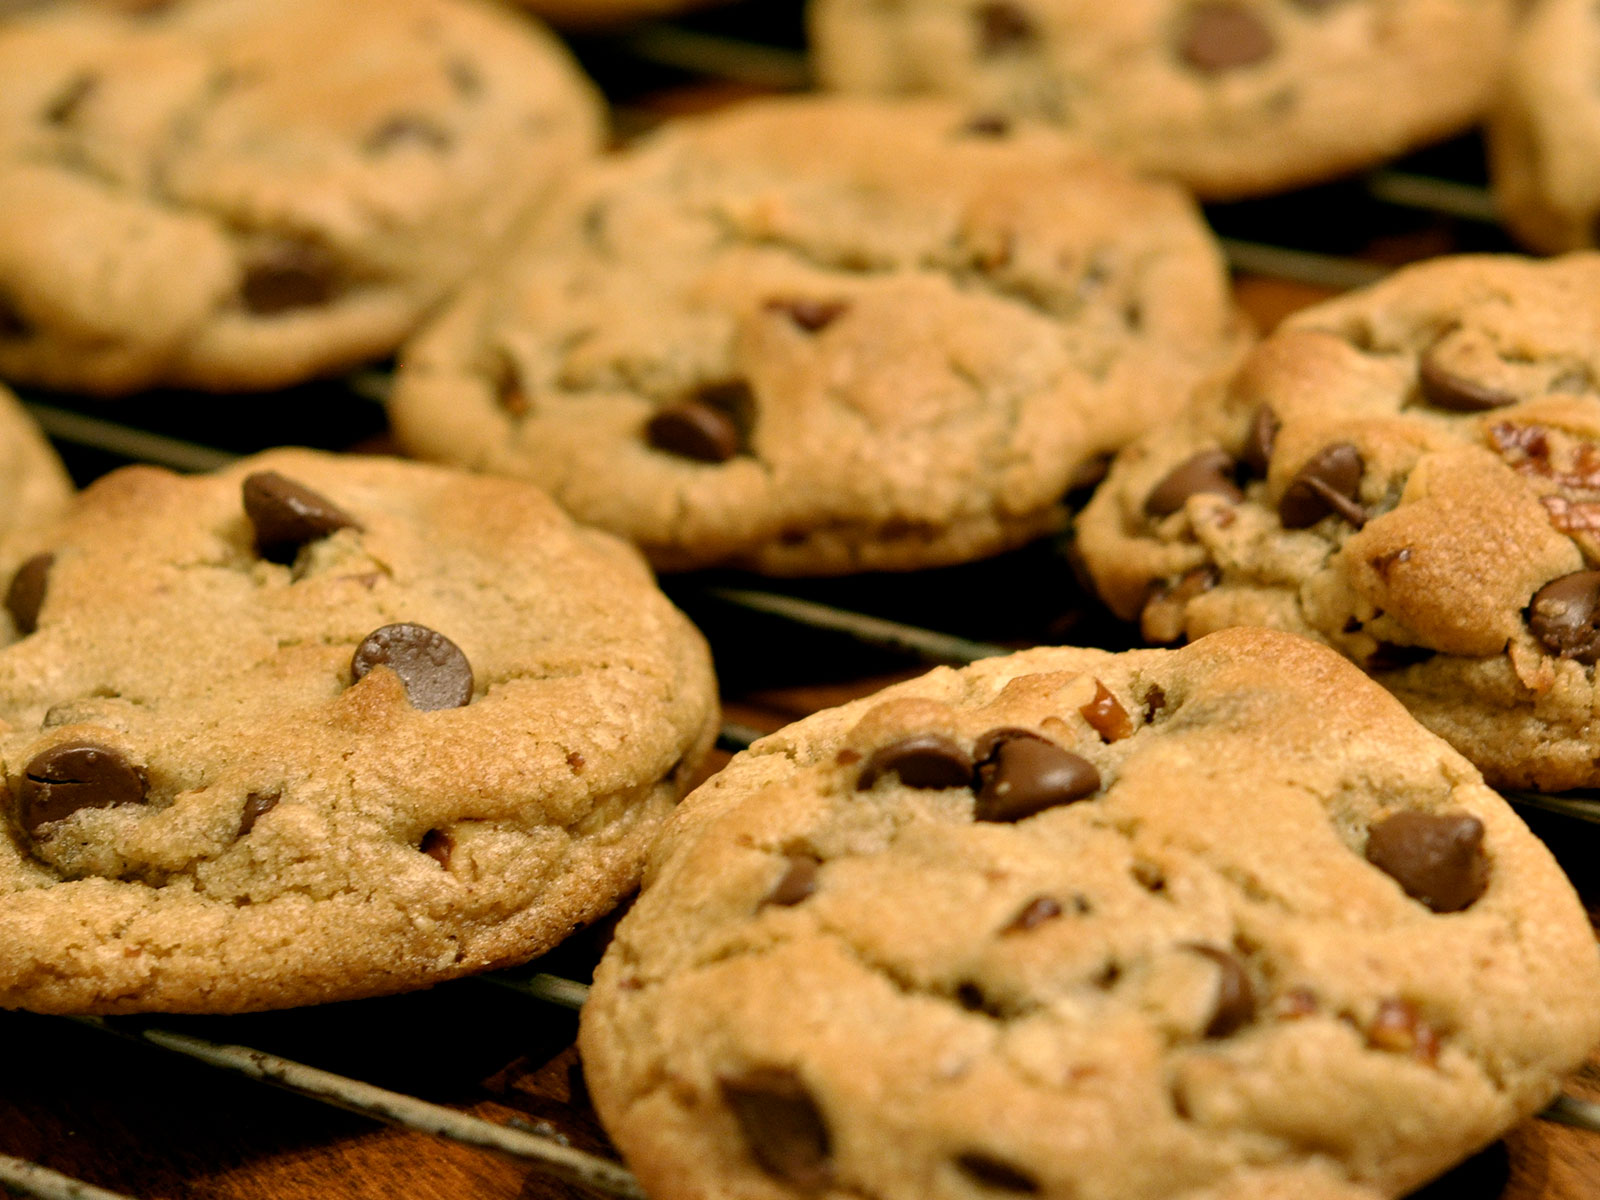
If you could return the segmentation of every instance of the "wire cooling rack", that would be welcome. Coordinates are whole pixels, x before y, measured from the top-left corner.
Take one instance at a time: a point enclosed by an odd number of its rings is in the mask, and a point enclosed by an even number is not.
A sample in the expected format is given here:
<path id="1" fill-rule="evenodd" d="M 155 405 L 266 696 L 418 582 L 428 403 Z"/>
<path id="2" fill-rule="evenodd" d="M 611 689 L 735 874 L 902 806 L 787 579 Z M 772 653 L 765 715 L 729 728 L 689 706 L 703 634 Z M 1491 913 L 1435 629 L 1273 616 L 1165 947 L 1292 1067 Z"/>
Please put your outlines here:
<path id="1" fill-rule="evenodd" d="M 77 1153 L 72 1138 L 93 1139 L 108 1112 L 119 1126 L 120 1146 L 148 1131 L 152 1145 L 172 1145 L 173 1136 L 151 1126 L 173 1110 L 206 1124 L 201 1135 L 261 1121 L 272 1133 L 251 1143 L 289 1162 L 296 1195 L 341 1195 L 337 1171 L 363 1169 L 360 1155 L 317 1168 L 322 1147 L 373 1120 L 427 1136 L 430 1155 L 467 1147 L 460 1178 L 488 1178 L 469 1156 L 512 1161 L 527 1178 L 493 1194 L 538 1198 L 596 1194 L 633 1200 L 644 1193 L 610 1150 L 587 1105 L 570 1041 L 603 929 L 529 967 L 451 983 L 419 995 L 276 1014 L 221 1018 L 55 1018 L 0 1014 L 0 1142 L 28 1157 L 0 1156 L 0 1192 L 46 1200 L 152 1200 L 155 1195 L 251 1195 L 249 1162 L 126 1160 L 125 1150 Z M 898 577 L 782 582 L 711 572 L 664 581 L 673 598 L 707 631 L 716 652 L 729 713 L 719 749 L 734 752 L 784 719 L 933 663 L 961 664 L 1044 641 L 1125 648 L 1138 640 L 1084 595 L 1059 544 L 1041 543 L 988 562 Z M 1333 292 L 1371 282 L 1406 261 L 1446 252 L 1513 249 L 1495 223 L 1477 140 L 1466 137 L 1360 178 L 1284 196 L 1211 208 L 1207 214 L 1223 239 L 1244 305 L 1266 320 Z M 382 403 L 389 374 L 374 369 L 262 398 L 163 393 L 108 404 L 57 395 L 23 397 L 82 483 L 126 462 L 151 462 L 186 471 L 213 469 L 244 453 L 288 442 L 334 450 L 387 449 Z M 574 49 L 614 102 L 619 132 L 633 133 L 673 113 L 711 107 L 748 94 L 797 89 L 807 83 L 799 2 L 747 0 L 682 21 L 653 23 L 575 41 Z M 1510 1168 L 1491 1151 L 1428 1191 L 1437 1200 L 1498 1198 Z M 1600 798 L 1512 794 L 1538 820 L 1543 811 L 1600 825 Z M 1600 1131 L 1600 1105 L 1565 1095 L 1543 1115 L 1549 1121 Z M 156 1191 L 108 1191 L 52 1169 L 46 1162 L 95 1164 L 97 1179 L 156 1180 Z M 261 1084 L 358 1115 L 349 1125 L 307 1120 L 305 1106 L 262 1099 Z M 1537 1192 L 1564 1200 L 1600 1190 L 1600 1174 L 1565 1190 Z M 1571 836 L 1562 821 L 1540 828 L 1555 843 Z M 150 1125 L 135 1114 L 149 1095 Z M 419 1153 L 409 1141 L 394 1156 Z"/>

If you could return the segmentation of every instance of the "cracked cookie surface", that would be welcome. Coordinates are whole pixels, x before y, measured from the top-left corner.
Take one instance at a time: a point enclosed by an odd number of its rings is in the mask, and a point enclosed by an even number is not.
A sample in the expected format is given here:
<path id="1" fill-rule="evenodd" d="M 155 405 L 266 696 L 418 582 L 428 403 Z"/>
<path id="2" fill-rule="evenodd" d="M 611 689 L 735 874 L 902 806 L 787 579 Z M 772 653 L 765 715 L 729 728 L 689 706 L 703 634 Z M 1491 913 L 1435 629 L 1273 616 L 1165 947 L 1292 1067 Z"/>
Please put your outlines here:
<path id="1" fill-rule="evenodd" d="M 1200 392 L 1184 419 L 1133 444 L 1120 457 L 1078 522 L 1078 543 L 1102 597 L 1124 618 L 1140 620 L 1147 641 L 1168 642 L 1243 623 L 1285 628 L 1323 639 L 1363 666 L 1499 785 L 1559 789 L 1600 784 L 1600 694 L 1594 680 L 1600 600 L 1587 593 L 1600 553 L 1600 254 L 1576 254 L 1550 261 L 1488 256 L 1433 260 L 1376 285 L 1298 313 L 1253 352 L 1228 387 Z"/>
<path id="2" fill-rule="evenodd" d="M 1465 761 L 1332 650 L 1275 630 L 1229 630 L 1178 651 L 1035 650 L 928 675 L 763 738 L 685 800 L 653 852 L 643 894 L 618 928 L 583 1012 L 580 1042 L 589 1088 L 608 1130 L 652 1197 L 827 1196 L 968 1200 L 1005 1194 L 1096 1200 L 1373 1200 L 1402 1194 L 1540 1108 L 1600 1034 L 1600 959 L 1581 906 L 1548 853 Z"/>
<path id="3" fill-rule="evenodd" d="M 590 167 L 557 199 L 497 279 L 475 284 L 406 349 L 389 409 L 398 437 L 412 453 L 539 482 L 576 516 L 634 540 L 662 569 L 730 563 L 784 575 L 930 566 L 994 553 L 1061 526 L 1063 495 L 1089 466 L 1173 410 L 1185 386 L 1234 359 L 1243 340 L 1216 246 L 1189 202 L 1172 187 L 1139 181 L 1050 130 L 979 123 L 944 105 L 813 98 L 753 104 L 669 127 L 628 152 Z"/>
<path id="4" fill-rule="evenodd" d="M 108 395 L 163 384 L 219 390 L 269 389 L 390 353 L 421 317 L 502 239 L 555 178 L 597 148 L 598 101 L 557 43 L 530 23 L 473 0 L 180 0 L 140 13 L 93 5 L 55 5 L 1 22 L 0 26 L 0 377 Z"/>
<path id="5" fill-rule="evenodd" d="M 1143 169 L 1177 178 L 1208 198 L 1225 199 L 1299 185 L 1367 166 L 1469 125 L 1486 109 L 1499 79 L 1515 6 L 1507 0 L 1117 0 L 902 0 L 813 0 L 810 17 L 818 73 L 825 85 L 853 92 L 945 94 L 985 111 L 1036 116 L 1061 123 Z"/>
<path id="6" fill-rule="evenodd" d="M 31 580 L 6 596 L 12 642 L 0 652 L 0 754 L 6 777 L 0 858 L 0 1005 L 55 1012 L 228 1011 L 288 1006 L 395 991 L 533 957 L 636 887 L 649 842 L 705 756 L 718 721 L 715 688 L 703 639 L 659 593 L 637 553 L 607 535 L 577 527 L 531 486 L 414 464 L 281 450 L 212 475 L 184 478 L 152 467 L 129 467 L 90 486 L 62 522 L 6 542 L 0 556 L 7 578 Z"/>

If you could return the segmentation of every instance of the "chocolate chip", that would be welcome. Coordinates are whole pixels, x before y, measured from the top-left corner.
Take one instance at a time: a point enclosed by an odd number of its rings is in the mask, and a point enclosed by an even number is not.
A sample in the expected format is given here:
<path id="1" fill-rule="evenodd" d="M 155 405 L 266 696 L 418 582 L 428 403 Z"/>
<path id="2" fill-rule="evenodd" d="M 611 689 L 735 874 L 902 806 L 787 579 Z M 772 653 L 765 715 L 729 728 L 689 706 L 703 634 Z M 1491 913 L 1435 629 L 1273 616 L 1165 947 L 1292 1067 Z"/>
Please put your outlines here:
<path id="1" fill-rule="evenodd" d="M 82 106 L 99 86 L 99 77 L 91 72 L 83 72 L 72 78 L 66 85 L 49 103 L 40 115 L 45 124 L 59 127 L 71 124 L 78 114 Z"/>
<path id="2" fill-rule="evenodd" d="M 1379 642 L 1377 647 L 1367 658 L 1364 664 L 1366 670 L 1373 673 L 1398 670 L 1431 660 L 1438 652 L 1428 647 L 1387 642 Z"/>
<path id="3" fill-rule="evenodd" d="M 1275 38 L 1259 15 L 1251 8 L 1224 0 L 1215 0 L 1190 9 L 1176 48 L 1180 59 L 1189 66 L 1205 74 L 1216 74 L 1256 64 L 1270 57 L 1276 49 Z"/>
<path id="4" fill-rule="evenodd" d="M 1049 895 L 1041 895 L 1031 900 L 1000 932 L 1005 933 L 1016 933 L 1030 931 L 1062 915 L 1063 910 L 1059 901 Z"/>
<path id="5" fill-rule="evenodd" d="M 397 623 L 380 628 L 367 636 L 354 653 L 351 664 L 353 681 L 360 681 L 373 667 L 386 666 L 399 675 L 412 706 L 425 712 L 463 706 L 471 702 L 474 686 L 473 670 L 462 651 L 446 637 L 427 627 L 411 623 Z"/>
<path id="6" fill-rule="evenodd" d="M 20 787 L 18 821 L 24 831 L 32 837 L 46 823 L 60 820 L 81 809 L 143 803 L 147 791 L 144 773 L 114 749 L 86 742 L 61 744 L 37 755 L 27 764 Z"/>
<path id="7" fill-rule="evenodd" d="M 964 134 L 971 136 L 998 138 L 1007 136 L 1011 130 L 1011 120 L 1005 116 L 997 113 L 981 113 L 973 115 L 961 129 Z"/>
<path id="8" fill-rule="evenodd" d="M 1159 685 L 1151 684 L 1146 690 L 1143 700 L 1143 716 L 1145 723 L 1152 723 L 1157 714 L 1165 708 L 1167 699 L 1164 691 Z"/>
<path id="9" fill-rule="evenodd" d="M 765 1068 L 734 1079 L 721 1079 L 722 1096 L 737 1123 L 754 1160 L 771 1176 L 805 1191 L 817 1191 L 828 1187 L 832 1180 L 831 1141 L 827 1125 L 816 1103 L 794 1072 L 779 1068 Z"/>
<path id="10" fill-rule="evenodd" d="M 426 117 L 413 114 L 397 114 L 389 118 L 365 140 L 364 149 L 371 154 L 382 154 L 407 146 L 438 152 L 447 151 L 454 142 L 451 133 Z"/>
<path id="11" fill-rule="evenodd" d="M 1000 740 L 977 768 L 978 786 L 975 815 L 979 821 L 1015 822 L 1048 809 L 1083 799 L 1098 791 L 1102 782 L 1098 771 L 1089 761 L 1043 738 L 1025 733 Z"/>
<path id="12" fill-rule="evenodd" d="M 699 461 L 720 464 L 731 459 L 744 447 L 738 423 L 726 411 L 700 400 L 690 400 L 663 410 L 652 417 L 645 430 L 649 444 L 657 449 Z"/>
<path id="13" fill-rule="evenodd" d="M 964 1152 L 955 1158 L 956 1166 L 975 1183 L 989 1189 L 1020 1194 L 1036 1194 L 1040 1189 L 1040 1185 L 1034 1177 L 1014 1166 L 989 1155 L 976 1152 Z"/>
<path id="14" fill-rule="evenodd" d="M 1254 991 L 1248 976 L 1239 960 L 1232 953 L 1214 946 L 1201 943 L 1188 943 L 1182 948 L 1206 957 L 1219 968 L 1217 991 L 1213 1013 L 1205 1029 L 1205 1036 L 1209 1038 L 1227 1037 L 1251 1021 L 1255 1015 L 1256 1005 Z"/>
<path id="15" fill-rule="evenodd" d="M 797 326 L 807 332 L 818 332 L 825 328 L 848 310 L 848 302 L 841 300 L 821 300 L 801 298 L 775 298 L 767 301 L 765 306 L 767 310 L 785 315 Z"/>
<path id="16" fill-rule="evenodd" d="M 1220 450 L 1212 449 L 1194 455 L 1171 470 L 1146 497 L 1144 508 L 1146 515 L 1157 518 L 1164 517 L 1181 509 L 1191 496 L 1206 494 L 1220 495 L 1232 503 L 1243 499 L 1243 495 L 1232 479 L 1235 465 L 1232 459 Z"/>
<path id="17" fill-rule="evenodd" d="M 1528 608 L 1528 624 L 1535 637 L 1556 655 L 1591 666 L 1600 660 L 1600 571 L 1582 571 L 1560 577 L 1546 584 L 1534 596 Z"/>
<path id="18" fill-rule="evenodd" d="M 895 773 L 903 785 L 921 789 L 937 789 L 971 786 L 973 778 L 973 760 L 955 741 L 943 735 L 929 733 L 910 735 L 875 751 L 862 769 L 857 784 L 858 790 L 870 789 L 884 774 Z"/>
<path id="19" fill-rule="evenodd" d="M 1518 398 L 1502 390 L 1451 371 L 1443 362 L 1435 346 L 1425 353 L 1420 360 L 1418 382 L 1423 399 L 1435 407 L 1457 412 L 1482 412 L 1516 403 Z"/>
<path id="20" fill-rule="evenodd" d="M 1467 909 L 1484 893 L 1488 880 L 1488 863 L 1483 849 L 1484 827 L 1477 818 L 1465 813 L 1432 814 L 1401 811 L 1371 826 L 1365 855 L 1370 862 L 1398 882 L 1405 892 L 1439 914 Z"/>
<path id="21" fill-rule="evenodd" d="M 1080 707 L 1079 712 L 1105 743 L 1115 742 L 1132 735 L 1133 725 L 1126 710 L 1101 681 L 1095 679 L 1096 693 L 1091 701 Z"/>
<path id="22" fill-rule="evenodd" d="M 1279 503 L 1280 521 L 1285 529 L 1307 528 L 1331 513 L 1336 513 L 1358 528 L 1365 524 L 1367 514 L 1357 501 L 1364 464 L 1357 447 L 1349 443 L 1336 443 L 1321 450 L 1302 466 L 1287 486 Z"/>
<path id="23" fill-rule="evenodd" d="M 10 301 L 4 294 L 0 292 L 0 338 L 21 338 L 31 335 L 32 327 L 15 308 L 14 302 Z"/>
<path id="24" fill-rule="evenodd" d="M 276 790 L 263 793 L 252 792 L 247 795 L 244 802 L 238 834 L 240 838 L 247 836 L 253 829 L 261 817 L 265 815 L 278 805 L 282 794 Z"/>
<path id="25" fill-rule="evenodd" d="M 49 573 L 54 561 L 54 554 L 42 553 L 29 558 L 16 571 L 6 592 L 5 605 L 19 634 L 28 635 L 36 631 L 40 612 L 46 595 Z"/>
<path id="26" fill-rule="evenodd" d="M 451 858 L 455 845 L 454 839 L 448 831 L 443 829 L 431 829 L 423 837 L 418 847 L 419 852 L 435 860 L 445 870 L 450 867 Z"/>
<path id="27" fill-rule="evenodd" d="M 1038 37 L 1037 27 L 1029 13 L 1012 3 L 994 2 L 980 5 L 973 11 L 978 30 L 980 52 L 988 58 L 1019 52 L 1029 47 Z"/>
<path id="28" fill-rule="evenodd" d="M 1406 1053 L 1419 1060 L 1430 1064 L 1436 1061 L 1439 1053 L 1439 1040 L 1436 1032 L 1422 1017 L 1415 1005 L 1400 999 L 1389 999 L 1382 1001 L 1367 1032 L 1368 1044 L 1373 1048 L 1396 1053 Z"/>
<path id="29" fill-rule="evenodd" d="M 786 857 L 787 866 L 785 872 L 765 898 L 762 904 L 790 907 L 803 902 L 815 893 L 820 863 L 816 857 L 806 854 L 791 854 Z"/>
<path id="30" fill-rule="evenodd" d="M 338 269 L 332 254 L 320 244 L 303 240 L 276 239 L 255 248 L 246 264 L 241 293 L 242 304 L 253 314 L 267 316 L 326 303 L 336 295 Z"/>
<path id="31" fill-rule="evenodd" d="M 254 472 L 246 477 L 242 486 L 243 508 L 255 531 L 256 550 L 261 557 L 279 564 L 291 564 L 302 547 L 344 528 L 361 528 L 352 518 L 323 496 L 274 471 Z"/>
<path id="32" fill-rule="evenodd" d="M 1264 404 L 1257 407 L 1251 421 L 1240 457 L 1243 464 L 1254 477 L 1262 478 L 1266 476 L 1281 423 L 1271 408 Z"/>

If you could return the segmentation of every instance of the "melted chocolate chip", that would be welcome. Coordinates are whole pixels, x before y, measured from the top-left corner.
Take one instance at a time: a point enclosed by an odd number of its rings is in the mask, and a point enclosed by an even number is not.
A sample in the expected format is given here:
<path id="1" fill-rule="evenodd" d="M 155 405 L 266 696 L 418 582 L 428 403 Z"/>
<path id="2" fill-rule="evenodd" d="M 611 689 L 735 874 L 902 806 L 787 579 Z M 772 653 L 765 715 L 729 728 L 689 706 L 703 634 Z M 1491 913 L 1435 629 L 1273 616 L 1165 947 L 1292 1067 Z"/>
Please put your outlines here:
<path id="1" fill-rule="evenodd" d="M 1223 0 L 1213 0 L 1196 6 L 1190 10 L 1178 41 L 1177 54 L 1182 62 L 1203 74 L 1217 74 L 1253 65 L 1266 60 L 1275 52 L 1276 44 L 1271 31 L 1256 12 L 1244 5 Z"/>
<path id="2" fill-rule="evenodd" d="M 1147 496 L 1144 506 L 1146 515 L 1156 518 L 1164 517 L 1182 508 L 1191 496 L 1205 494 L 1219 495 L 1232 502 L 1243 500 L 1243 494 L 1233 481 L 1234 461 L 1221 451 L 1213 449 L 1200 452 L 1176 466 Z"/>
<path id="3" fill-rule="evenodd" d="M 1281 423 L 1271 408 L 1263 404 L 1258 407 L 1253 415 L 1241 453 L 1241 462 L 1254 477 L 1262 478 L 1266 476 Z"/>
<path id="4" fill-rule="evenodd" d="M 282 564 L 291 564 L 302 547 L 344 528 L 361 528 L 354 520 L 325 497 L 273 470 L 248 475 L 242 484 L 242 501 L 245 512 L 255 531 L 255 543 L 258 554 L 269 561 Z"/>
<path id="5" fill-rule="evenodd" d="M 978 30 L 979 48 L 982 55 L 992 57 L 1021 52 L 1037 41 L 1038 31 L 1034 21 L 1028 12 L 1014 4 L 1000 1 L 981 4 L 973 11 Z"/>
<path id="6" fill-rule="evenodd" d="M 252 792 L 247 795 L 243 806 L 238 834 L 240 838 L 247 836 L 261 818 L 277 806 L 281 798 L 281 793 L 276 791 L 261 793 Z"/>
<path id="7" fill-rule="evenodd" d="M 46 595 L 49 573 L 54 561 L 54 554 L 44 553 L 28 558 L 14 574 L 5 597 L 5 605 L 19 634 L 28 635 L 36 631 L 40 612 Z"/>
<path id="8" fill-rule="evenodd" d="M 1019 1194 L 1035 1194 L 1040 1191 L 1040 1185 L 1034 1177 L 1014 1166 L 989 1155 L 976 1152 L 967 1152 L 957 1155 L 955 1165 L 975 1183 L 988 1189 Z"/>
<path id="9" fill-rule="evenodd" d="M 1251 1021 L 1256 1013 L 1256 1000 L 1250 980 L 1241 963 L 1232 953 L 1214 946 L 1200 943 L 1188 943 L 1183 948 L 1205 957 L 1217 965 L 1219 971 L 1217 993 L 1213 1013 L 1205 1029 L 1205 1036 L 1209 1038 L 1227 1037 Z"/>
<path id="10" fill-rule="evenodd" d="M 1013 933 L 1028 932 L 1062 915 L 1063 909 L 1059 901 L 1049 895 L 1041 895 L 1031 900 L 1000 932 L 1005 933 Z"/>
<path id="11" fill-rule="evenodd" d="M 363 148 L 370 154 L 382 154 L 407 146 L 438 152 L 447 151 L 454 142 L 451 133 L 426 117 L 414 114 L 396 114 L 388 119 L 367 138 Z"/>
<path id="12" fill-rule="evenodd" d="M 269 316 L 326 303 L 337 294 L 338 263 L 324 246 L 309 241 L 280 239 L 259 247 L 246 265 L 241 291 L 242 304 L 254 315 Z"/>
<path id="13" fill-rule="evenodd" d="M 786 859 L 787 867 L 784 874 L 764 899 L 763 904 L 785 907 L 791 907 L 803 902 L 815 893 L 820 863 L 814 856 L 806 854 L 789 854 Z"/>
<path id="14" fill-rule="evenodd" d="M 423 837 L 418 847 L 419 852 L 435 860 L 441 868 L 448 870 L 455 846 L 454 837 L 445 829 L 431 829 Z"/>
<path id="15" fill-rule="evenodd" d="M 1458 912 L 1471 906 L 1487 888 L 1489 869 L 1483 846 L 1484 827 L 1477 818 L 1465 813 L 1432 814 L 1402 811 L 1378 822 L 1369 829 L 1366 857 L 1372 864 L 1399 883 L 1405 893 L 1438 913 Z"/>
<path id="16" fill-rule="evenodd" d="M 79 810 L 143 803 L 147 791 L 144 773 L 114 749 L 86 742 L 61 744 L 37 755 L 27 764 L 20 788 L 18 822 L 29 836 L 35 836 L 42 825 L 62 819 Z"/>
<path id="17" fill-rule="evenodd" d="M 1500 389 L 1451 371 L 1442 361 L 1436 346 L 1424 354 L 1420 360 L 1418 382 L 1422 397 L 1434 407 L 1457 412 L 1481 412 L 1517 403 L 1517 397 Z"/>
<path id="18" fill-rule="evenodd" d="M 1573 659 L 1588 666 L 1600 661 L 1600 571 L 1583 571 L 1560 577 L 1543 586 L 1533 597 L 1528 610 L 1528 623 L 1533 634 L 1549 650 L 1560 657 Z"/>
<path id="19" fill-rule="evenodd" d="M 400 677 L 411 705 L 424 712 L 463 706 L 471 702 L 474 686 L 473 670 L 462 651 L 444 635 L 419 624 L 400 623 L 383 627 L 368 635 L 354 653 L 351 664 L 353 682 L 358 682 L 377 666 L 389 667 Z"/>
<path id="20" fill-rule="evenodd" d="M 1079 708 L 1080 713 L 1106 744 L 1126 738 L 1133 733 L 1133 724 L 1126 710 L 1099 679 L 1095 679 L 1096 693 L 1091 701 Z"/>
<path id="21" fill-rule="evenodd" d="M 776 298 L 768 301 L 765 306 L 767 310 L 785 315 L 798 327 L 807 332 L 819 332 L 844 314 L 849 308 L 848 302 L 841 300 L 821 300 L 801 298 Z"/>
<path id="22" fill-rule="evenodd" d="M 910 735 L 875 751 L 863 768 L 857 782 L 858 790 L 870 789 L 884 774 L 895 773 L 903 785 L 921 789 L 937 789 L 972 786 L 973 760 L 955 741 L 943 735 L 927 733 Z"/>
<path id="23" fill-rule="evenodd" d="M 1014 822 L 1051 808 L 1086 798 L 1098 791 L 1102 783 L 1098 770 L 1085 759 L 1045 739 L 1025 733 L 1001 739 L 978 766 L 978 789 L 974 816 L 981 821 Z"/>
<path id="24" fill-rule="evenodd" d="M 1336 443 L 1321 450 L 1302 466 L 1287 486 L 1279 503 L 1279 517 L 1285 529 L 1307 528 L 1331 513 L 1336 513 L 1358 528 L 1365 523 L 1367 514 L 1357 501 L 1364 464 L 1357 447 L 1349 443 Z"/>
<path id="25" fill-rule="evenodd" d="M 710 463 L 722 463 L 731 459 L 741 451 L 743 442 L 738 425 L 729 414 L 700 400 L 691 400 L 663 410 L 652 417 L 646 428 L 647 441 L 654 448 L 698 461 Z"/>
<path id="26" fill-rule="evenodd" d="M 827 1125 L 815 1101 L 794 1072 L 779 1068 L 766 1068 L 737 1078 L 721 1080 L 722 1097 L 738 1124 L 753 1158 L 769 1175 L 804 1191 L 824 1190 L 832 1180 L 831 1141 Z"/>
<path id="27" fill-rule="evenodd" d="M 72 78 L 66 85 L 49 103 L 40 115 L 45 124 L 59 127 L 69 125 L 73 122 L 84 104 L 99 86 L 99 77 L 91 72 L 83 72 Z"/>

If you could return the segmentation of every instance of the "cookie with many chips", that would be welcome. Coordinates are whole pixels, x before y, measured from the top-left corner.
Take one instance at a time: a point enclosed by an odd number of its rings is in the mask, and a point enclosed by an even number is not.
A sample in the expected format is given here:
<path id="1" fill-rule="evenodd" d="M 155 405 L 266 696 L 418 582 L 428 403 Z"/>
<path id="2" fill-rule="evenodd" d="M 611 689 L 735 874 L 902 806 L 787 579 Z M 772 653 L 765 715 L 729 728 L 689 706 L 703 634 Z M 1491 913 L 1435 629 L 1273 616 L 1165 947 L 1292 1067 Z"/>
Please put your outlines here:
<path id="1" fill-rule="evenodd" d="M 1356 660 L 1498 784 L 1556 789 L 1598 784 L 1595 662 L 1600 655 L 1600 304 L 1600 254 L 1577 254 L 1551 261 L 1487 256 L 1435 260 L 1294 316 L 1251 355 L 1228 387 L 1202 393 L 1184 419 L 1125 450 L 1078 522 L 1079 545 L 1102 596 L 1120 616 L 1140 620 L 1147 640 L 1163 643 L 1242 623 L 1266 625 L 1314 635 Z"/>
<path id="2" fill-rule="evenodd" d="M 595 150 L 600 124 L 596 99 L 559 44 L 530 22 L 476 0 L 178 0 L 138 11 L 88 4 L 47 5 L 0 25 L 0 377 L 72 390 L 117 394 L 162 383 L 217 390 L 276 387 L 390 353 L 424 314 L 495 246 L 556 178 Z"/>
<path id="3" fill-rule="evenodd" d="M 1600 1035 L 1600 961 L 1584 911 L 1550 855 L 1469 764 L 1329 648 L 1271 630 L 1227 630 L 1179 651 L 1036 650 L 925 676 L 767 736 L 683 802 L 653 854 L 643 894 L 620 925 L 583 1012 L 580 1043 L 591 1093 L 609 1132 L 653 1198 L 1033 1195 L 1104 1200 L 1374 1200 L 1401 1195 L 1539 1109 Z"/>
<path id="4" fill-rule="evenodd" d="M 1023 0 L 814 0 L 810 14 L 818 73 L 825 85 L 853 92 L 942 94 L 957 97 L 982 112 L 1038 116 L 1060 123 L 1142 168 L 1177 178 L 1208 198 L 1227 199 L 1326 179 L 1388 158 L 1474 123 L 1495 95 L 1517 5 L 1507 0 Z"/>
<path id="5" fill-rule="evenodd" d="M 405 351 L 389 411 L 398 437 L 413 454 L 536 481 L 579 518 L 633 539 L 660 568 L 730 563 L 780 575 L 932 566 L 994 553 L 1061 526 L 1063 494 L 1114 449 L 1174 411 L 1188 385 L 1234 359 L 1242 341 L 1217 247 L 1189 201 L 1173 187 L 1139 181 L 1080 144 L 1042 128 L 975 122 L 946 105 L 810 98 L 756 103 L 673 125 L 623 154 L 579 172 L 495 278 L 474 285 Z"/>
<path id="6" fill-rule="evenodd" d="M 0 1005 L 53 1012 L 230 1011 L 287 1006 L 396 991 L 531 957 L 603 913 L 637 884 L 648 844 L 702 762 L 718 722 L 715 692 L 703 639 L 659 593 L 639 556 L 610 536 L 576 527 L 533 487 L 415 464 L 294 452 L 261 455 L 213 476 L 185 477 L 133 466 L 93 484 L 61 523 L 4 545 L 11 644 L 0 652 L 0 756 L 6 775 L 0 853 Z"/>

